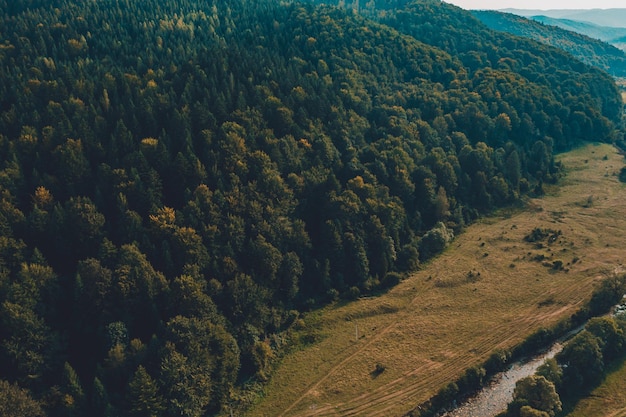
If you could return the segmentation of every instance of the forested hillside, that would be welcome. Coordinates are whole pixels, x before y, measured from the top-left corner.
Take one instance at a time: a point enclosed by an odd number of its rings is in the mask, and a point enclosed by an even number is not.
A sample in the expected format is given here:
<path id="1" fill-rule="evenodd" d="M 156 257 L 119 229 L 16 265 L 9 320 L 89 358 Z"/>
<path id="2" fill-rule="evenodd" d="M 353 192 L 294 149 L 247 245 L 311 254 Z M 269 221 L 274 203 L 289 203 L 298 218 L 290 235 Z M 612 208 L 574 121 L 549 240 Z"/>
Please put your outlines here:
<path id="1" fill-rule="evenodd" d="M 602 9 L 596 8 L 594 9 L 529 10 L 525 9 L 504 9 L 501 11 L 529 18 L 547 25 L 555 26 L 607 42 L 620 49 L 626 51 L 626 9 L 622 8 L 610 9 Z"/>
<path id="2" fill-rule="evenodd" d="M 572 31 L 553 26 L 548 25 L 555 23 L 541 24 L 534 20 L 527 19 L 516 15 L 494 11 L 471 11 L 474 15 L 490 28 L 520 36 L 527 37 L 564 50 L 570 53 L 585 63 L 598 67 L 617 77 L 626 77 L 626 54 L 621 50 L 609 44 Z"/>
<path id="3" fill-rule="evenodd" d="M 623 38 L 626 34 L 626 29 L 623 19 L 618 27 L 608 26 L 601 26 L 585 20 L 580 20 L 582 17 L 577 20 L 562 18 L 556 18 L 540 15 L 528 17 L 531 19 L 545 25 L 549 25 L 559 27 L 563 29 L 583 34 L 592 38 L 601 40 L 614 45 L 619 38 Z"/>
<path id="4" fill-rule="evenodd" d="M 273 1 L 139 0 L 0 0 L 0 364 L 0 409 L 27 416 L 209 415 L 228 410 L 237 399 L 235 389 L 251 378 L 264 380 L 273 354 L 286 342 L 281 335 L 303 311 L 342 297 L 351 298 L 387 287 L 443 248 L 455 233 L 482 213 L 513 202 L 525 193 L 541 193 L 543 183 L 559 176 L 552 154 L 587 140 L 612 140 L 621 126 L 622 101 L 610 77 L 553 48 L 488 30 L 467 12 L 437 1 L 420 1 L 370 20 L 339 8 Z"/>
<path id="5" fill-rule="evenodd" d="M 509 8 L 500 10 L 503 12 L 510 13 L 530 18 L 539 18 L 544 17 L 563 21 L 564 23 L 569 22 L 582 25 L 586 23 L 593 26 L 598 26 L 599 29 L 605 30 L 616 29 L 620 30 L 625 28 L 626 16 L 626 8 L 611 8 L 605 9 L 601 8 L 581 9 L 519 9 Z"/>

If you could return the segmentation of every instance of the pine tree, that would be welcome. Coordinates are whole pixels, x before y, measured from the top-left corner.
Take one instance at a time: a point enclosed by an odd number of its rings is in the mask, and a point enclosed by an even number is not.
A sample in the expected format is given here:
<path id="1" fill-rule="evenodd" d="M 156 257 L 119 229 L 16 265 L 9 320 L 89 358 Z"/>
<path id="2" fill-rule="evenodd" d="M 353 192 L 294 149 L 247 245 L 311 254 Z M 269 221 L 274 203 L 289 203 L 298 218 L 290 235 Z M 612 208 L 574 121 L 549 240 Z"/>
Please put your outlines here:
<path id="1" fill-rule="evenodd" d="M 149 375 L 144 367 L 140 365 L 129 383 L 128 390 L 128 397 L 130 404 L 130 411 L 132 416 L 147 417 L 156 417 L 161 415 L 164 409 L 163 400 L 159 394 L 156 381 Z"/>

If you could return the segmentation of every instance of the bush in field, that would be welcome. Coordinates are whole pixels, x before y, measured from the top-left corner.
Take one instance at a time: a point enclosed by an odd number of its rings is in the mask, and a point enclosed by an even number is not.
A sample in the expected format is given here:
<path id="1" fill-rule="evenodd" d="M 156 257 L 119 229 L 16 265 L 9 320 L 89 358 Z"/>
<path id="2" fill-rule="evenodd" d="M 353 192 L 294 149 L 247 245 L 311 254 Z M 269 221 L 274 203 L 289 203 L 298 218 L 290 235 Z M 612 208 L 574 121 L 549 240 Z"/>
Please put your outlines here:
<path id="1" fill-rule="evenodd" d="M 487 360 L 484 366 L 487 374 L 494 374 L 498 372 L 503 371 L 508 363 L 511 356 L 510 352 L 502 349 L 498 349 L 493 352 Z"/>
<path id="2" fill-rule="evenodd" d="M 402 280 L 402 276 L 400 273 L 394 272 L 388 272 L 384 277 L 382 281 L 381 282 L 381 287 L 384 288 L 390 288 L 396 285 Z"/>
<path id="3" fill-rule="evenodd" d="M 540 328 L 532 334 L 525 339 L 519 346 L 515 348 L 512 356 L 516 358 L 536 351 L 548 345 L 555 339 L 555 335 L 553 330 L 544 328 Z"/>
<path id="4" fill-rule="evenodd" d="M 458 395 L 459 391 L 457 384 L 453 382 L 451 382 L 439 391 L 436 397 L 436 401 L 433 401 L 433 403 L 436 403 L 443 407 L 453 402 L 457 395 Z"/>
<path id="5" fill-rule="evenodd" d="M 593 294 L 589 303 L 589 310 L 592 317 L 607 312 L 622 299 L 625 289 L 625 282 L 624 284 L 625 277 L 621 276 L 604 280 L 599 288 Z"/>
<path id="6" fill-rule="evenodd" d="M 423 236 L 420 242 L 420 247 L 419 252 L 423 259 L 428 259 L 444 250 L 454 237 L 453 231 L 447 228 L 443 222 L 438 222 L 434 227 Z"/>
<path id="7" fill-rule="evenodd" d="M 473 392 L 481 387 L 486 376 L 486 372 L 484 368 L 480 367 L 471 367 L 457 380 L 459 391 L 464 394 Z"/>

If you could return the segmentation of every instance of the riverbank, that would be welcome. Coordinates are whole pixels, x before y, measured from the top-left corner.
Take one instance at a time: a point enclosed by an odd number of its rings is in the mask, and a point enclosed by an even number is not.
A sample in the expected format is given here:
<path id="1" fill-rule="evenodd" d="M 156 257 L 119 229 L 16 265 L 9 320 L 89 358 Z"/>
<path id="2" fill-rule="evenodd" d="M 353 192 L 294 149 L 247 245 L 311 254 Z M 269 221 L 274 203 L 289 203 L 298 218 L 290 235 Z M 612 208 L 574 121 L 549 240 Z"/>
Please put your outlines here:
<path id="1" fill-rule="evenodd" d="M 442 417 L 494 417 L 506 410 L 508 405 L 513 400 L 513 394 L 517 381 L 523 378 L 534 374 L 538 367 L 548 359 L 553 357 L 562 350 L 562 343 L 555 343 L 548 351 L 537 356 L 528 361 L 514 363 L 511 368 L 496 375 L 485 388 L 481 390 L 478 394 L 459 406 L 459 407 L 443 415 Z"/>
<path id="2" fill-rule="evenodd" d="M 620 264 L 626 244 L 626 208 L 623 204 L 623 185 L 618 182 L 616 175 L 623 165 L 623 158 L 609 145 L 590 146 L 559 156 L 567 170 L 566 178 L 543 198 L 530 200 L 524 210 L 503 212 L 472 225 L 454 241 L 449 249 L 383 296 L 334 305 L 305 317 L 300 330 L 291 337 L 307 340 L 307 346 L 285 357 L 266 387 L 265 396 L 248 415 L 253 416 L 349 416 L 391 416 L 404 414 L 433 396 L 446 384 L 457 379 L 465 369 L 482 364 L 495 349 L 511 349 L 540 328 L 550 328 L 579 309 L 590 296 L 596 284 Z M 537 228 L 562 232 L 551 242 L 527 242 L 523 238 Z"/>

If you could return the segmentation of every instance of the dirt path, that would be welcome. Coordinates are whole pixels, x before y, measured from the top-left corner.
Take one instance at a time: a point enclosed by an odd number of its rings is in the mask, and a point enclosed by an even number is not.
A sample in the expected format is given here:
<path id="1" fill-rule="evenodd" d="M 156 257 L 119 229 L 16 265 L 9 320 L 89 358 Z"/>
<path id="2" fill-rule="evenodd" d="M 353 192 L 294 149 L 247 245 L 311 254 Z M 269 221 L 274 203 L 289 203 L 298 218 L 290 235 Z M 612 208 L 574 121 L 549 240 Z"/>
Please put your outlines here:
<path id="1" fill-rule="evenodd" d="M 606 416 L 607 417 L 626 417 L 626 408 L 625 408 L 618 411 L 612 413 Z"/>
<path id="2" fill-rule="evenodd" d="M 325 377 L 323 377 L 315 382 L 298 398 L 286 409 L 278 415 L 281 417 L 286 415 L 304 399 L 307 395 L 316 390 L 338 369 L 357 355 L 364 349 L 386 335 L 386 333 L 395 325 L 391 324 L 388 326 L 366 342 L 360 347 L 339 362 L 330 369 Z"/>
<path id="3" fill-rule="evenodd" d="M 623 166 L 622 158 L 610 147 L 604 145 L 588 147 L 562 156 L 568 175 L 554 195 L 530 201 L 526 210 L 484 220 L 471 226 L 455 240 L 450 248 L 415 274 L 381 297 L 363 299 L 349 304 L 332 306 L 307 318 L 307 330 L 319 335 L 316 343 L 285 358 L 268 385 L 266 397 L 250 412 L 249 416 L 400 416 L 426 400 L 469 367 L 482 363 L 496 348 L 509 349 L 540 327 L 547 327 L 572 314 L 588 298 L 597 282 L 620 266 L 626 241 L 626 207 L 624 203 L 624 188 L 613 175 Z M 562 232 L 555 242 L 527 243 L 523 238 L 536 227 Z M 555 260 L 563 263 L 563 269 L 553 268 Z M 375 373 L 376 365 L 384 365 L 385 371 Z M 355 324 L 360 330 L 359 341 L 355 340 Z"/>

